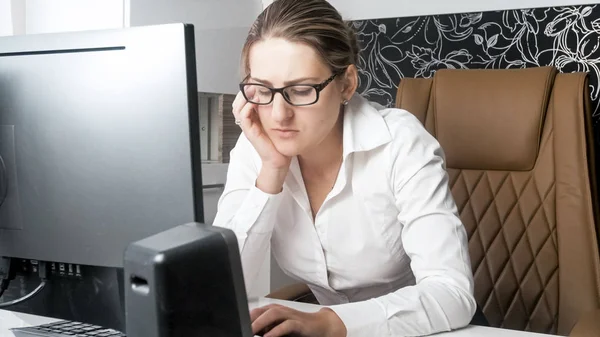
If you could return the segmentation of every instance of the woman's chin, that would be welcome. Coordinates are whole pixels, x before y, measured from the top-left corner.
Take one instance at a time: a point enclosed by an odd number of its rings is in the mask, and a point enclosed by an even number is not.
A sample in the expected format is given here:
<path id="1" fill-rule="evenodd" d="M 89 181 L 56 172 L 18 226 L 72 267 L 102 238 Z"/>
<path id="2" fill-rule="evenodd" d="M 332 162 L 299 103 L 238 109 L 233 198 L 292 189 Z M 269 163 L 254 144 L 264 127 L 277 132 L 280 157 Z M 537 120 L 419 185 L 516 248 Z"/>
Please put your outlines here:
<path id="1" fill-rule="evenodd" d="M 275 147 L 279 153 L 280 153 L 285 156 L 289 157 L 293 157 L 298 155 L 299 153 L 299 148 L 295 142 L 274 142 Z"/>

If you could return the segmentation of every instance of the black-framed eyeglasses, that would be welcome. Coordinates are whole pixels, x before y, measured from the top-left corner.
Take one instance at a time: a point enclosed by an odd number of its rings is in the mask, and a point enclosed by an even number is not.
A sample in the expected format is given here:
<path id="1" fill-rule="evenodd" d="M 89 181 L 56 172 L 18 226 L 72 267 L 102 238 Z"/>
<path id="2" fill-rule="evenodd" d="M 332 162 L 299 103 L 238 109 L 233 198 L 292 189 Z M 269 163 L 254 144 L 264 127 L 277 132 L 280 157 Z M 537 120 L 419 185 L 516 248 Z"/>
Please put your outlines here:
<path id="1" fill-rule="evenodd" d="M 336 72 L 326 80 L 318 84 L 294 84 L 279 88 L 271 88 L 262 84 L 254 83 L 243 83 L 238 84 L 243 95 L 248 102 L 259 105 L 268 105 L 273 101 L 275 93 L 279 93 L 284 97 L 285 101 L 294 106 L 303 106 L 315 104 L 318 101 L 320 92 L 329 84 L 333 81 L 336 76 L 343 72 Z"/>

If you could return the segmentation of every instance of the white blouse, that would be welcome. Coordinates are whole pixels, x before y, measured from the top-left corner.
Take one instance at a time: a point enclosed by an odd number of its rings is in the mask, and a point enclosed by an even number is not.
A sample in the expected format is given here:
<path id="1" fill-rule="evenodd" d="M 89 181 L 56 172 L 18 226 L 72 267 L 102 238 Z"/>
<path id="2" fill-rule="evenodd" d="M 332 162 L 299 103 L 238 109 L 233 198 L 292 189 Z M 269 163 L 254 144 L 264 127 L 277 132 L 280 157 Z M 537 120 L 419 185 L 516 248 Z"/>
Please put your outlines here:
<path id="1" fill-rule="evenodd" d="M 243 133 L 232 151 L 224 193 L 221 197 L 214 225 L 232 229 L 238 237 L 246 286 L 249 290 L 271 246 L 273 255 L 284 272 L 309 286 L 321 304 L 330 306 L 346 325 L 348 336 L 406 336 L 425 335 L 467 326 L 477 306 L 473 296 L 473 281 L 469 258 L 466 232 L 457 214 L 457 208 L 449 190 L 443 152 L 439 144 L 413 115 L 404 110 L 386 108 L 355 95 L 346 107 L 343 125 L 343 161 L 335 185 L 326 198 L 313 221 L 309 201 L 297 160 L 293 159 L 281 193 L 274 195 L 265 193 L 254 186 L 262 164 L 260 158 Z"/>

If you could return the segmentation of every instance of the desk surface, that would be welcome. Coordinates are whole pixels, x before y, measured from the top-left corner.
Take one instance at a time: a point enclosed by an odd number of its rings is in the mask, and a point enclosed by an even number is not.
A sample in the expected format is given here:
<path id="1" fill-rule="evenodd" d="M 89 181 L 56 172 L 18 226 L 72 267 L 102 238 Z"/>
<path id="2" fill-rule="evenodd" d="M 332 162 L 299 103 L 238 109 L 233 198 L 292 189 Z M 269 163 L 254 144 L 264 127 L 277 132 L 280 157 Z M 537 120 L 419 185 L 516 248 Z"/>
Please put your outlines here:
<path id="1" fill-rule="evenodd" d="M 463 329 L 447 333 L 437 334 L 436 337 L 548 337 L 552 335 L 540 334 L 518 331 L 477 326 L 469 326 Z M 0 310 L 0 337 L 15 337 L 9 330 L 10 328 L 35 325 L 48 323 L 57 320 L 52 318 L 13 312 L 5 310 Z M 319 310 L 320 306 L 308 304 L 261 298 L 248 301 L 251 309 L 257 307 L 273 303 L 277 303 L 291 307 L 301 311 L 312 312 Z"/>

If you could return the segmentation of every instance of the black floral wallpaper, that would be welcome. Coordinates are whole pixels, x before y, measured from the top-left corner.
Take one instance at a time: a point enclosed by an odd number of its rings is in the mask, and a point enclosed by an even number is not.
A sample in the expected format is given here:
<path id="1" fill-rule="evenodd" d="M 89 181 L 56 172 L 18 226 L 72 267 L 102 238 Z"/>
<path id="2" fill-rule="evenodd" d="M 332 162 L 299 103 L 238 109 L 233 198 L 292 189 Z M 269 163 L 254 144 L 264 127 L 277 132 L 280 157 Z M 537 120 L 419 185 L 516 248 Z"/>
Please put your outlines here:
<path id="1" fill-rule="evenodd" d="M 600 5 L 583 5 L 578 6 L 485 12 L 353 21 L 352 24 L 357 31 L 362 48 L 359 65 L 360 71 L 360 93 L 372 100 L 387 106 L 393 106 L 399 81 L 404 77 L 430 77 L 438 68 L 518 68 L 554 65 L 562 72 L 585 71 L 590 73 L 590 86 L 593 108 L 593 117 L 596 140 L 600 132 L 600 103 L 598 79 L 600 75 Z"/>

